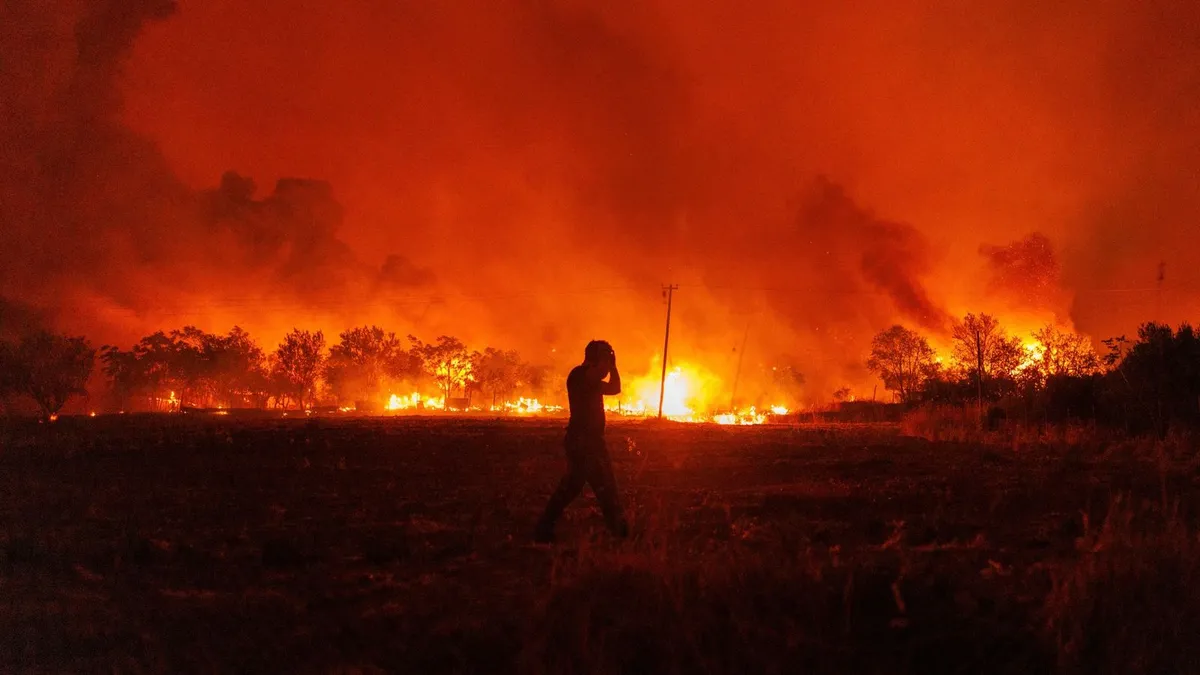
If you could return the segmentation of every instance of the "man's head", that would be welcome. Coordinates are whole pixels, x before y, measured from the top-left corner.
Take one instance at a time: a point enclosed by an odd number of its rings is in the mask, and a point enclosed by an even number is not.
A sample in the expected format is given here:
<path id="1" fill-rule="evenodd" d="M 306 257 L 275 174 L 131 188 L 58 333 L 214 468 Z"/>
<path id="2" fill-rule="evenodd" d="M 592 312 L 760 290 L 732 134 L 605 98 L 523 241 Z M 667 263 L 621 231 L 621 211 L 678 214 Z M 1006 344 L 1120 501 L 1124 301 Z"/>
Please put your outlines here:
<path id="1" fill-rule="evenodd" d="M 608 364 L 614 359 L 615 353 L 612 347 L 608 342 L 601 340 L 593 340 L 586 345 L 585 350 L 585 356 L 584 363 L 589 365 Z"/>

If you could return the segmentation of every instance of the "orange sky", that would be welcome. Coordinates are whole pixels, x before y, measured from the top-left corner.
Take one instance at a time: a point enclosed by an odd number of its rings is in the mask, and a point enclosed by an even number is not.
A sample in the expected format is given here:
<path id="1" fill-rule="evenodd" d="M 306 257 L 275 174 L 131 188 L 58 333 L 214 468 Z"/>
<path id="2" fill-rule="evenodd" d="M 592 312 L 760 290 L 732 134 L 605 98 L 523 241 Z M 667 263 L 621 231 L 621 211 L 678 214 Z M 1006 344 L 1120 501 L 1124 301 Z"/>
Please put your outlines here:
<path id="1" fill-rule="evenodd" d="M 332 330 L 369 320 L 390 321 L 397 331 L 446 332 L 530 351 L 572 350 L 582 338 L 613 336 L 644 362 L 659 348 L 659 282 L 678 281 L 680 350 L 725 357 L 751 323 L 751 344 L 763 360 L 790 354 L 824 386 L 863 377 L 860 363 L 871 335 L 891 322 L 922 323 L 905 297 L 926 296 L 933 312 L 995 311 L 1027 324 L 1056 314 L 1097 338 L 1131 330 L 1143 319 L 1193 319 L 1200 297 L 1196 227 L 1200 222 L 1200 7 L 1190 2 L 821 3 L 561 2 L 247 2 L 182 0 L 168 17 L 160 0 L 69 2 L 49 11 L 28 0 L 9 6 L 0 39 L 18 46 L 28 69 L 47 63 L 44 74 L 6 74 L 0 82 L 16 102 L 4 114 L 4 138 L 26 144 L 1 169 L 36 189 L 11 189 L 6 219 L 18 224 L 59 208 L 62 214 L 24 232 L 0 295 L 52 308 L 69 286 L 75 322 L 126 337 L 118 327 L 236 321 L 268 335 L 307 321 Z M 352 280 L 335 300 L 290 291 L 250 255 L 226 256 L 228 250 L 262 245 L 258 225 L 207 231 L 182 204 L 218 184 L 227 169 L 255 179 L 260 200 L 285 176 L 327 180 L 344 212 L 334 231 L 318 235 L 320 258 L 349 261 L 329 272 Z M 1022 309 L 990 282 L 981 244 L 1005 245 L 1036 231 L 1050 237 L 1062 267 L 1062 292 L 1051 304 Z M 380 291 L 371 274 L 393 253 L 434 280 Z M 62 139 L 62 124 L 89 137 L 99 124 L 113 139 L 52 147 L 63 162 L 46 167 L 45 139 Z M 19 264 L 38 255 L 70 263 L 53 285 Z M 97 27 L 99 49 L 80 49 L 79 25 Z M 1159 262 L 1166 262 L 1165 294 L 1153 293 Z M 64 170 L 72 190 L 54 193 Z M 39 118 L 32 135 L 19 122 Z"/>

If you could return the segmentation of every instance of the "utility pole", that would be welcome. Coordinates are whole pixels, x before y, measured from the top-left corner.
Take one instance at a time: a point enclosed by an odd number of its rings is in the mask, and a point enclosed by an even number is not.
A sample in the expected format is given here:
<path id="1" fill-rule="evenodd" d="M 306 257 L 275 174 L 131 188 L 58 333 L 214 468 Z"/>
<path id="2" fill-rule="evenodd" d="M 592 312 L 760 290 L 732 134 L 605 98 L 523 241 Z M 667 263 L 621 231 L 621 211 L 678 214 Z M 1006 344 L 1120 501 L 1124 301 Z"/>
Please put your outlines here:
<path id="1" fill-rule="evenodd" d="M 667 368 L 667 361 L 669 342 L 670 325 L 673 291 L 678 289 L 677 285 L 672 284 L 663 286 L 663 292 L 667 300 L 667 309 L 662 368 L 662 373 L 660 383 L 660 398 L 658 412 L 658 419 L 662 418 L 664 400 L 665 396 L 665 380 Z"/>
<path id="2" fill-rule="evenodd" d="M 736 398 L 736 393 L 744 358 L 745 348 L 748 337 L 748 332 L 751 324 L 748 320 L 744 334 L 739 353 L 736 371 L 731 393 L 731 397 L 730 410 L 735 412 L 736 408 L 735 404 Z"/>
<path id="3" fill-rule="evenodd" d="M 977 366 L 977 370 L 978 404 L 977 413 L 980 426 L 982 427 L 983 423 L 982 402 L 982 397 L 983 389 L 982 385 L 984 360 L 983 348 L 981 342 L 981 330 L 979 326 L 975 326 L 975 335 Z"/>

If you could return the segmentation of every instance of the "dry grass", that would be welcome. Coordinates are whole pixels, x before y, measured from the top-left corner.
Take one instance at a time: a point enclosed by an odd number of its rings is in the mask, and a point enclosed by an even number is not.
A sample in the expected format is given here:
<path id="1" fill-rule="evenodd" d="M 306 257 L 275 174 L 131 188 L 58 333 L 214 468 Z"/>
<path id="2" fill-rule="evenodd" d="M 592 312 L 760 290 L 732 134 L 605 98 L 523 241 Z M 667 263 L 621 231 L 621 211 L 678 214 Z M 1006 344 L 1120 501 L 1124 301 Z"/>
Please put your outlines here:
<path id="1" fill-rule="evenodd" d="M 902 434 L 932 441 L 1011 446 L 1015 449 L 1038 445 L 1092 446 L 1109 445 L 1122 438 L 1115 432 L 1098 428 L 1094 424 L 1084 423 L 1042 424 L 1028 423 L 1019 418 L 997 420 L 988 425 L 986 408 L 982 418 L 976 404 L 940 405 L 926 404 L 907 412 L 900 423 Z"/>
<path id="2" fill-rule="evenodd" d="M 164 672 L 266 671 L 319 672 L 705 673 L 1200 672 L 1192 636 L 1200 627 L 1195 446 L 1188 439 L 977 444 L 904 438 L 892 427 L 845 425 L 735 429 L 681 425 L 615 424 L 609 443 L 637 536 L 627 543 L 609 540 L 589 496 L 567 514 L 556 548 L 534 547 L 525 539 L 561 466 L 558 425 L 526 422 L 388 420 L 212 423 L 173 419 L 66 424 L 49 429 L 9 429 L 0 439 L 0 584 L 12 601 L 0 616 L 0 670 Z"/>
<path id="3" fill-rule="evenodd" d="M 1094 673 L 1137 673 L 1200 672 L 1200 643 L 1195 638 L 1200 625 L 1200 549 L 1196 531 L 1180 518 L 1178 501 L 1166 508 L 1148 501 L 1136 505 L 1120 495 L 1115 498 L 1101 527 L 1090 529 L 1078 540 L 1079 558 L 1051 569 L 1052 586 L 1045 603 L 1046 630 L 1054 638 L 1063 671 Z"/>

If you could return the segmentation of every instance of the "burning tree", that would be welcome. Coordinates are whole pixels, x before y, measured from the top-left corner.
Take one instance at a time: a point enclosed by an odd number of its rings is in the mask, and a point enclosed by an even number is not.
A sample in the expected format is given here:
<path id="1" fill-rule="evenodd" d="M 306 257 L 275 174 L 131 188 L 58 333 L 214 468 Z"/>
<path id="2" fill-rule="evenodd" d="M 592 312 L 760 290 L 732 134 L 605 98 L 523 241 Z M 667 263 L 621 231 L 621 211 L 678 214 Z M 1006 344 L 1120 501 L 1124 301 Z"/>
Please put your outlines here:
<path id="1" fill-rule="evenodd" d="M 482 354 L 476 352 L 472 369 L 475 380 L 481 389 L 488 391 L 492 395 L 491 407 L 496 408 L 498 400 L 502 403 L 509 401 L 520 383 L 523 365 L 517 352 L 513 350 L 503 350 L 487 347 Z"/>
<path id="2" fill-rule="evenodd" d="M 1093 374 L 1100 366 L 1099 358 L 1084 335 L 1062 331 L 1050 324 L 1032 334 L 1037 344 L 1037 355 L 1031 365 L 1041 381 L 1057 376 L 1066 376 L 1077 377 Z"/>
<path id="3" fill-rule="evenodd" d="M 315 396 L 316 384 L 325 363 L 325 340 L 322 331 L 311 332 L 294 328 L 279 345 L 274 355 L 272 371 L 273 379 L 281 385 L 283 394 L 296 399 L 302 410 Z"/>
<path id="4" fill-rule="evenodd" d="M 204 352 L 207 333 L 194 326 L 186 326 L 181 329 L 173 330 L 168 334 L 170 352 L 167 356 L 167 369 L 178 388 L 180 406 L 209 400 L 211 392 L 206 376 L 206 368 Z"/>
<path id="5" fill-rule="evenodd" d="M 138 365 L 130 374 L 136 385 L 142 385 L 151 399 L 151 408 L 156 410 L 164 406 L 169 410 L 173 406 L 178 405 L 178 398 L 172 395 L 175 390 L 182 390 L 182 376 L 179 370 L 177 344 L 168 336 L 160 331 L 142 339 L 132 350 Z"/>
<path id="6" fill-rule="evenodd" d="M 249 404 L 255 407 L 265 406 L 268 387 L 264 352 L 246 331 L 235 325 L 226 336 L 204 334 L 202 338 L 202 378 L 206 381 L 215 398 L 224 405 L 232 407 L 236 404 Z"/>
<path id="7" fill-rule="evenodd" d="M 877 334 L 873 339 L 871 353 L 866 366 L 882 379 L 886 388 L 896 393 L 902 402 L 912 401 L 935 368 L 935 353 L 925 338 L 913 331 L 897 324 Z"/>
<path id="8" fill-rule="evenodd" d="M 342 400 L 365 401 L 378 394 L 383 377 L 396 375 L 407 367 L 409 356 L 402 348 L 399 340 L 394 334 L 376 326 L 365 326 L 344 331 L 340 335 L 340 343 L 331 347 L 325 370 L 325 375 L 335 395 Z"/>
<path id="9" fill-rule="evenodd" d="M 85 385 L 94 367 L 96 352 L 83 337 L 70 337 L 39 330 L 26 336 L 6 355 L 10 382 L 16 392 L 30 396 L 38 406 L 44 419 L 49 419 L 62 408 L 72 395 L 86 395 Z"/>
<path id="10" fill-rule="evenodd" d="M 124 351 L 112 346 L 103 346 L 100 357 L 104 365 L 104 371 L 111 383 L 111 390 L 119 408 L 124 410 L 135 397 L 146 397 L 151 410 L 169 409 L 173 398 L 170 394 L 176 390 L 182 391 L 182 382 L 178 366 L 178 346 L 172 338 L 160 331 L 143 338 L 129 351 Z"/>
<path id="11" fill-rule="evenodd" d="M 264 353 L 247 332 L 235 325 L 227 335 L 210 334 L 194 326 L 187 326 L 169 333 L 157 332 L 143 338 L 128 352 L 107 345 L 100 351 L 105 373 L 111 381 L 111 390 L 118 405 L 122 409 L 136 397 L 145 397 L 151 410 L 169 410 L 178 405 L 216 404 L 228 406 L 249 405 L 260 408 L 265 404 L 269 387 Z"/>
<path id="12" fill-rule="evenodd" d="M 522 363 L 519 369 L 517 388 L 526 390 L 531 397 L 539 397 L 545 394 L 548 379 L 552 369 L 546 365 L 536 365 L 529 363 Z"/>
<path id="13" fill-rule="evenodd" d="M 194 326 L 186 326 L 168 334 L 170 351 L 167 355 L 167 373 L 180 392 L 179 399 L 181 405 L 200 403 L 229 406 L 242 405 L 263 406 L 268 388 L 264 353 L 246 331 L 235 325 L 226 336 L 208 333 Z"/>
<path id="14" fill-rule="evenodd" d="M 412 353 L 421 358 L 425 371 L 433 377 L 446 400 L 448 405 L 453 390 L 457 388 L 466 393 L 467 385 L 474 381 L 472 356 L 461 341 L 456 338 L 444 335 L 439 337 L 436 343 L 426 344 L 410 334 L 409 339 L 412 345 Z"/>
<path id="15" fill-rule="evenodd" d="M 955 324 L 952 332 L 954 360 L 968 375 L 976 386 L 979 399 L 983 398 L 985 388 L 996 381 L 1010 379 L 1022 361 L 1023 349 L 1019 339 L 1007 335 L 994 317 L 986 314 L 967 314 L 963 319 Z"/>
<path id="16" fill-rule="evenodd" d="M 109 393 L 113 404 L 120 409 L 124 409 L 138 389 L 137 374 L 138 365 L 134 353 L 123 351 L 116 347 L 106 345 L 100 348 L 99 357 L 103 364 L 102 368 L 110 383 Z"/>

